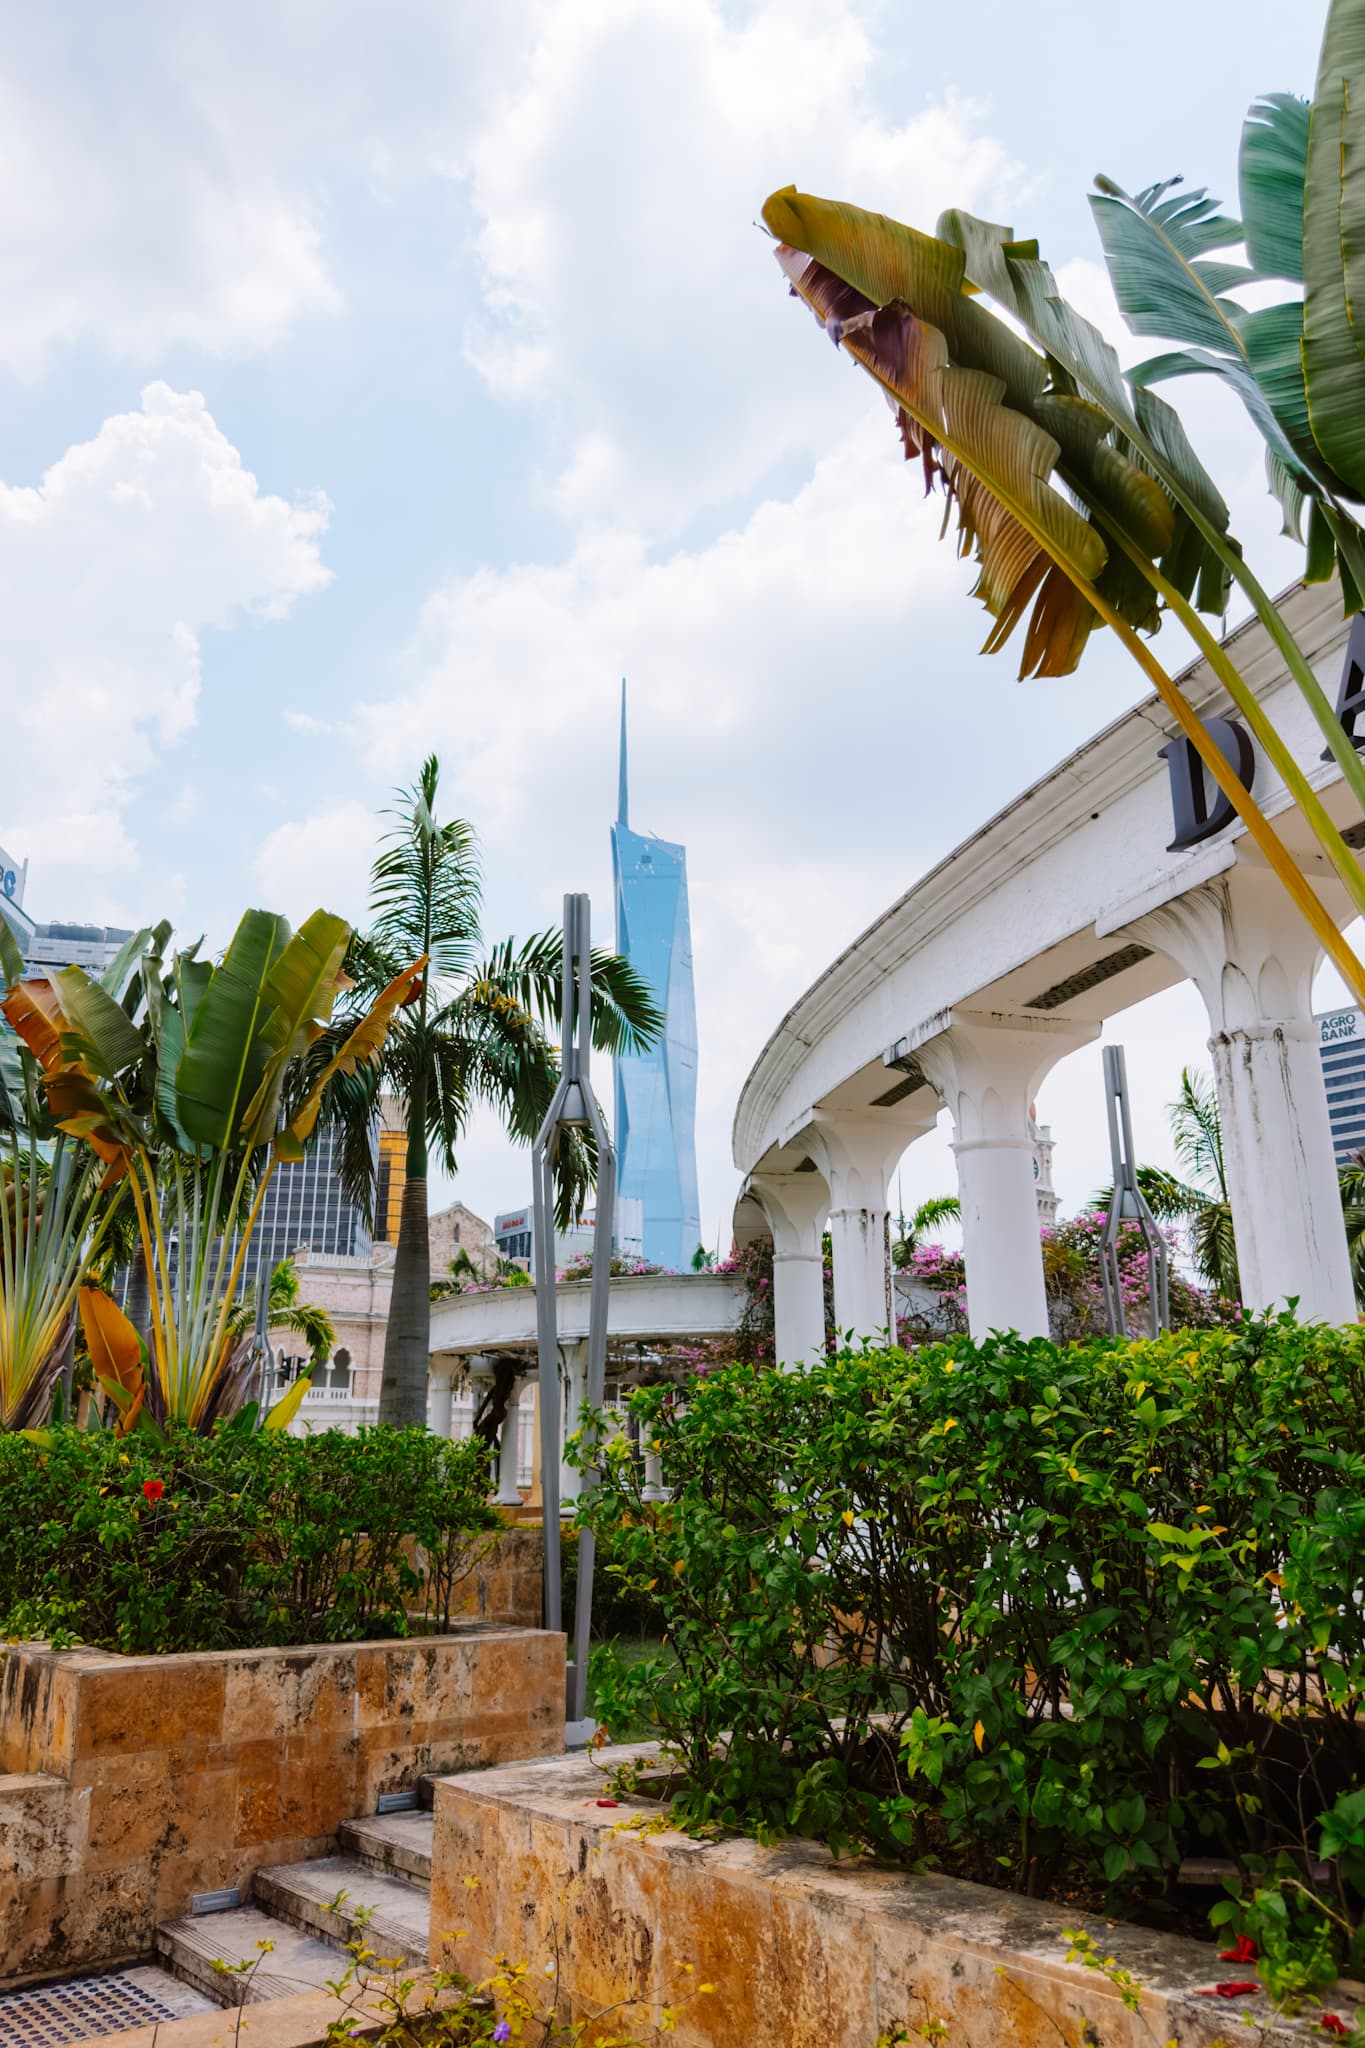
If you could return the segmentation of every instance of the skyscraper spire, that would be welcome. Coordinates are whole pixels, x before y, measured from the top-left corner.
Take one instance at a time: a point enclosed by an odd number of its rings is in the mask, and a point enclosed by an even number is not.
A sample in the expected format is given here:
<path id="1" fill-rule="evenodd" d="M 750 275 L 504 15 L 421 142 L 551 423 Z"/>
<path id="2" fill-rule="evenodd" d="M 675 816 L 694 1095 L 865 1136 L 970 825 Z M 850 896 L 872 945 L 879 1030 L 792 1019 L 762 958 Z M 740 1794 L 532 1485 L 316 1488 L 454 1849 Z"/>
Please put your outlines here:
<path id="1" fill-rule="evenodd" d="M 621 710 L 620 733 L 618 810 L 618 824 L 628 825 L 628 783 L 626 682 L 623 677 L 621 687 Z"/>

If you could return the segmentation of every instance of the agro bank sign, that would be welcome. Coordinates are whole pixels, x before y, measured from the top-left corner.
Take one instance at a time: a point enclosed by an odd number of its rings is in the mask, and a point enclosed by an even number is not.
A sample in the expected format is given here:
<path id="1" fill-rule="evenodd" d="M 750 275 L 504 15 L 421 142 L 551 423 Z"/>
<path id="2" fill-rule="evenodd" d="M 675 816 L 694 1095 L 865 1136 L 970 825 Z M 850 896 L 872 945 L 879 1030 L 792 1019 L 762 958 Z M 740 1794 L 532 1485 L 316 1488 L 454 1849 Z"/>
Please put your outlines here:
<path id="1" fill-rule="evenodd" d="M 1358 1042 L 1365 1049 L 1365 1018 L 1360 1010 L 1352 1008 L 1319 1016 L 1321 1046 L 1326 1047 L 1345 1043 Z"/>

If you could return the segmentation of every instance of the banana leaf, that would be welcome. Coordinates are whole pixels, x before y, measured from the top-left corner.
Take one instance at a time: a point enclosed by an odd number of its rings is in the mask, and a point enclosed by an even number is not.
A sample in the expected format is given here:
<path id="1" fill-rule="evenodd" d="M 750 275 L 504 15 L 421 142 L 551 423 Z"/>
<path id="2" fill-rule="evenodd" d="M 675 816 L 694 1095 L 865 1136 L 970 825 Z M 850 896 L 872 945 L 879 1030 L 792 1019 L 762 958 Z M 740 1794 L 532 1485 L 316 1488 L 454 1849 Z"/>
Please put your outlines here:
<path id="1" fill-rule="evenodd" d="M 245 913 L 221 963 L 209 975 L 190 1025 L 175 1076 L 175 1117 L 193 1143 L 228 1152 L 236 1146 L 244 1113 L 260 1086 L 273 1049 L 264 1029 L 274 1005 L 267 986 L 270 970 L 283 953 L 291 932 L 285 919 L 269 912 L 255 910 Z"/>
<path id="2" fill-rule="evenodd" d="M 353 1074 L 359 1065 L 377 1061 L 396 1011 L 411 1002 L 419 990 L 427 962 L 424 956 L 393 978 L 313 1080 L 308 1091 L 276 1142 L 280 1158 L 293 1161 L 302 1157 L 305 1144 L 315 1128 L 325 1090 L 333 1078 Z"/>
<path id="3" fill-rule="evenodd" d="M 1303 363 L 1308 415 L 1318 449 L 1355 498 L 1365 498 L 1365 365 L 1353 291 L 1364 285 L 1358 249 L 1365 232 L 1365 143 L 1361 97 L 1365 90 L 1365 0 L 1334 0 L 1328 12 L 1310 118 L 1305 169 L 1303 257 Z"/>
<path id="4" fill-rule="evenodd" d="M 89 1072 L 111 1081 L 127 1068 L 138 1063 L 147 1053 L 146 1041 L 113 995 L 78 966 L 56 970 L 52 977 L 59 993 L 69 1026 L 64 1049 L 68 1058 L 80 1062 Z"/>
<path id="5" fill-rule="evenodd" d="M 22 978 L 24 968 L 23 958 L 15 935 L 4 914 L 0 911 L 0 971 L 7 991 Z"/>
<path id="6" fill-rule="evenodd" d="M 1309 104 L 1290 94 L 1276 93 L 1263 96 L 1251 106 L 1242 130 L 1238 176 L 1245 242 L 1249 259 L 1258 277 L 1304 281 L 1304 197 L 1309 131 Z"/>

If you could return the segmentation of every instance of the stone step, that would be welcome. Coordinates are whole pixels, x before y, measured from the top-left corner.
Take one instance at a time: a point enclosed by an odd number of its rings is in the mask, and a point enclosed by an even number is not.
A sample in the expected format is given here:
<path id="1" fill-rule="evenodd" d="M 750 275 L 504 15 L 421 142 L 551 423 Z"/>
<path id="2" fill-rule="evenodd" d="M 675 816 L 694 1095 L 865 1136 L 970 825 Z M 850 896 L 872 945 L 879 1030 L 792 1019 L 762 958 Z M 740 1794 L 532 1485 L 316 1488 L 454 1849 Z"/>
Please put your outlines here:
<path id="1" fill-rule="evenodd" d="M 369 2040 L 392 2024 L 392 2014 L 376 2003 L 356 2003 L 352 1994 L 340 2001 L 324 1992 L 310 1992 L 250 2005 L 250 2017 L 241 2020 L 243 2038 L 236 2048 L 329 2048 L 329 2029 L 344 2026 L 348 2038 L 359 2041 Z M 225 2021 L 222 2008 L 214 2004 L 205 2012 L 99 2037 L 84 2044 L 84 2048 L 233 2048 L 234 2020 Z M 447 1994 L 436 1993 L 435 2003 L 439 2006 Z"/>
<path id="2" fill-rule="evenodd" d="M 0 2048 L 61 2048 L 61 2044 L 84 2042 L 142 2026 L 161 2027 L 180 2018 L 220 2009 L 216 2002 L 156 1965 L 143 1965 L 0 1994 Z"/>
<path id="3" fill-rule="evenodd" d="M 307 1991 L 321 1991 L 344 1975 L 349 1961 L 336 1946 L 273 1917 L 254 1904 L 165 1923 L 157 1931 L 156 1948 L 170 1973 L 224 2007 L 288 1998 Z"/>
<path id="4" fill-rule="evenodd" d="M 289 1926 L 331 1942 L 337 1949 L 361 1939 L 373 1953 L 372 1968 L 381 1960 L 395 1959 L 418 1966 L 426 1965 L 431 1905 L 427 1890 L 411 1879 L 386 1872 L 348 1854 L 256 1871 L 252 1893 L 258 1905 Z"/>
<path id="5" fill-rule="evenodd" d="M 416 1810 L 383 1815 L 365 1816 L 343 1824 L 339 1832 L 343 1850 L 367 1865 L 427 1886 L 430 1882 L 434 1816 L 430 1810 Z"/>

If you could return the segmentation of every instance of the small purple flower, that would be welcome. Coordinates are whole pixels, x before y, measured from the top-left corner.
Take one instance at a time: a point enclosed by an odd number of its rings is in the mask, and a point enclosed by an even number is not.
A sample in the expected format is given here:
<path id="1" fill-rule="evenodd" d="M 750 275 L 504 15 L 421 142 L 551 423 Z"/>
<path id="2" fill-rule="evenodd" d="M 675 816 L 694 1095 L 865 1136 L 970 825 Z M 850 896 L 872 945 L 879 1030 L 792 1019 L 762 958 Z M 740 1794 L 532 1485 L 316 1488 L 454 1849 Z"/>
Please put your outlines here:
<path id="1" fill-rule="evenodd" d="M 498 2022 L 494 2029 L 491 2037 L 494 2042 L 505 2043 L 511 2038 L 511 2028 L 509 2023 L 504 2020 Z"/>

